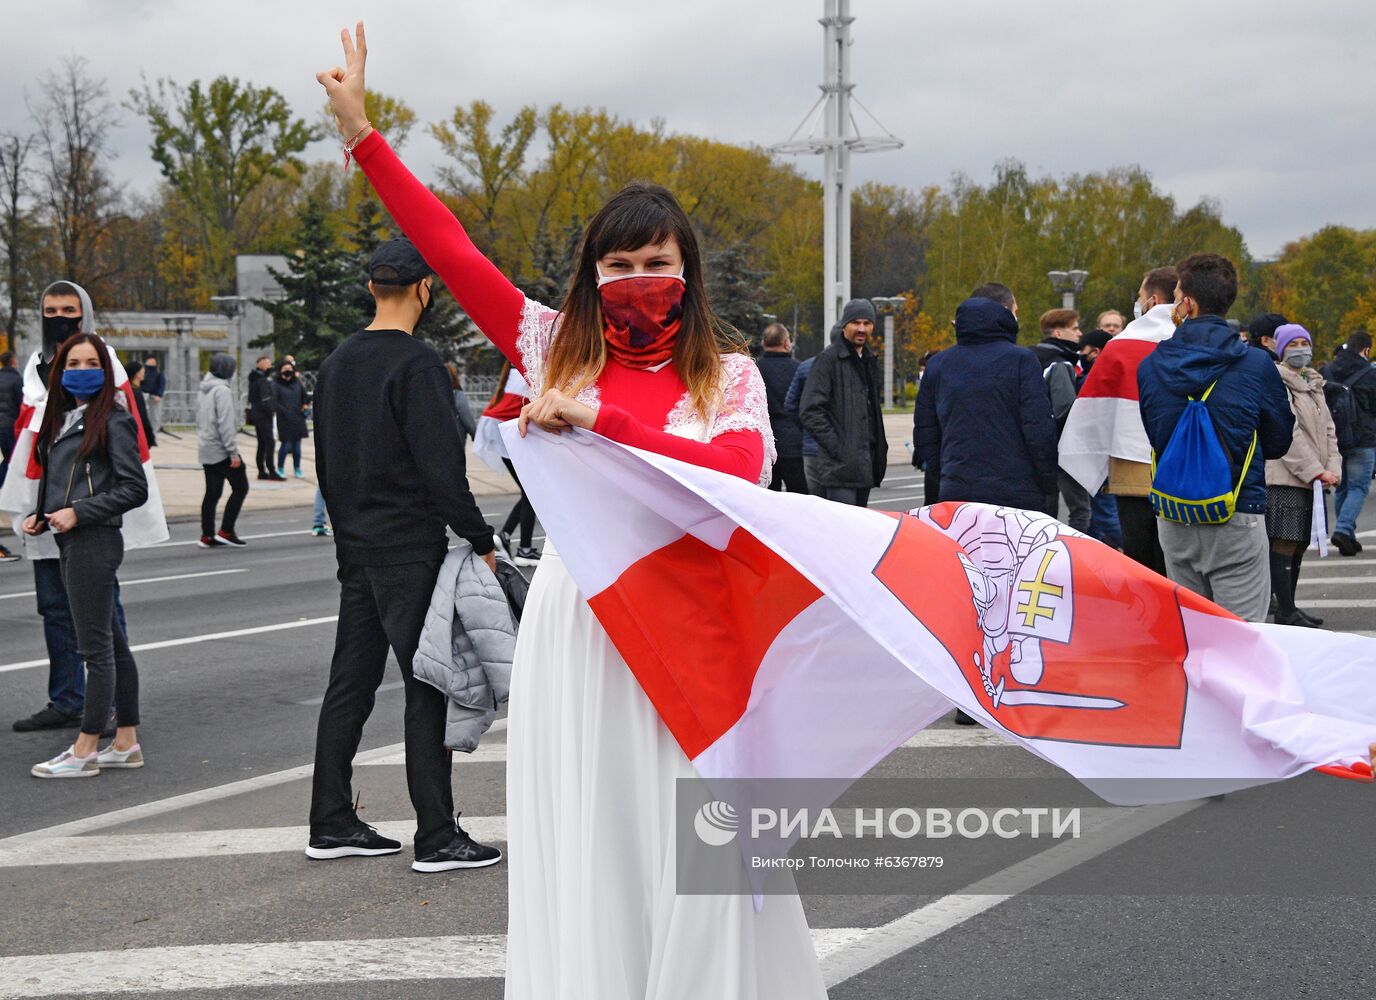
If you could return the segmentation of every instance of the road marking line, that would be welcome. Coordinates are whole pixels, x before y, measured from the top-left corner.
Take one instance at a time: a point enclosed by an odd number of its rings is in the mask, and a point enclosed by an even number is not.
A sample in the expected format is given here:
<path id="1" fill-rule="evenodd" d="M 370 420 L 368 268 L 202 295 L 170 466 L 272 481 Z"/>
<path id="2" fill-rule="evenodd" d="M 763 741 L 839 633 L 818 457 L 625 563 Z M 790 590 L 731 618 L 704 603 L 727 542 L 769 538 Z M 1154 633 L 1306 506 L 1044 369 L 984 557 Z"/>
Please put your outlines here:
<path id="1" fill-rule="evenodd" d="M 398 681 L 381 684 L 377 689 L 375 693 L 379 693 L 404 688 L 404 681 Z M 323 704 L 324 696 L 322 695 L 317 697 L 296 702 L 296 704 L 306 706 L 318 706 Z"/>
<path id="2" fill-rule="evenodd" d="M 453 762 L 455 766 L 463 764 L 502 762 L 507 761 L 507 743 L 484 743 L 471 753 L 453 752 Z M 405 752 L 403 747 L 392 754 L 376 757 L 363 763 L 363 766 L 405 765 Z"/>
<path id="3" fill-rule="evenodd" d="M 457 936 L 204 945 L 19 956 L 0 959 L 0 997 L 95 996 L 111 993 L 187 991 L 371 981 L 500 978 L 505 975 L 505 935 Z"/>
<path id="4" fill-rule="evenodd" d="M 248 568 L 237 568 L 220 570 L 131 580 L 119 580 L 121 589 L 133 586 L 222 575 L 243 573 L 248 572 Z M 36 596 L 36 591 L 26 591 L 13 593 L 0 594 L 0 600 Z"/>
<path id="5" fill-rule="evenodd" d="M 1325 576 L 1306 577 L 1302 576 L 1298 582 L 1299 586 L 1339 586 L 1364 585 L 1376 589 L 1376 578 L 1370 577 L 1347 577 Z"/>
<path id="6" fill-rule="evenodd" d="M 875 497 L 875 503 L 893 503 L 895 502 L 925 499 L 925 494 L 915 494 L 893 497 Z"/>
<path id="7" fill-rule="evenodd" d="M 901 745 L 905 748 L 950 748 L 973 747 L 1018 747 L 1018 744 L 989 729 L 977 728 L 963 730 L 937 729 L 928 728 L 921 731 Z"/>
<path id="8" fill-rule="evenodd" d="M 1099 815 L 1085 817 L 1084 829 L 1091 831 L 1080 839 L 1065 842 L 971 884 L 960 893 L 949 895 L 864 933 L 821 961 L 825 983 L 830 988 L 865 972 L 1046 881 L 1181 816 L 1204 804 L 1203 800 L 1184 803 L 1120 811 L 1127 814 L 1113 817 L 1119 810 L 1092 811 Z"/>
<path id="9" fill-rule="evenodd" d="M 325 616 L 321 617 L 270 625 L 140 644 L 129 647 L 132 652 L 139 652 L 163 649 L 225 639 L 236 638 L 304 627 L 320 624 L 336 622 L 339 616 Z M 0 665 L 0 673 L 48 665 L 49 659 L 45 658 Z"/>
<path id="10" fill-rule="evenodd" d="M 1369 608 L 1376 607 L 1376 599 L 1312 599 L 1306 598 L 1304 601 L 1305 607 L 1350 609 Z"/>
<path id="11" fill-rule="evenodd" d="M 311 535 L 311 528 L 307 528 L 284 531 L 240 535 L 241 539 L 250 540 L 283 537 L 297 535 Z M 182 541 L 168 541 L 156 544 L 147 548 L 158 548 L 197 545 L 199 544 L 199 537 Z"/>
<path id="12" fill-rule="evenodd" d="M 505 975 L 505 935 L 459 936 L 209 945 L 0 957 L 0 998 L 24 998 L 80 994 L 203 990 L 325 982 L 497 978 Z M 813 929 L 810 934 L 828 986 L 836 986 L 1038 885 L 1199 807 L 1202 801 L 1124 811 L 1108 810 L 1088 819 L 1089 837 L 1061 844 L 879 927 Z M 119 838 L 91 838 L 94 844 Z"/>
<path id="13" fill-rule="evenodd" d="M 310 777 L 313 773 L 313 763 L 286 769 L 120 809 L 0 839 L 0 850 L 15 848 L 25 844 L 50 838 L 73 837 L 205 804 Z M 404 742 L 383 746 L 355 755 L 354 765 L 368 765 L 375 759 L 390 756 L 404 749 Z M 502 718 L 494 721 L 488 733 L 506 732 L 508 719 Z"/>
<path id="14" fill-rule="evenodd" d="M 902 745 L 903 749 L 963 748 L 978 747 L 1015 748 L 1019 745 L 990 730 L 980 729 L 965 731 L 942 729 L 927 729 L 916 734 Z M 482 743 L 473 753 L 454 753 L 454 764 L 503 762 L 507 760 L 507 744 L 499 742 Z M 360 762 L 362 766 L 388 766 L 405 765 L 404 747 L 394 753 L 374 757 L 365 762 Z M 494 723 L 492 731 L 499 731 Z"/>
<path id="15" fill-rule="evenodd" d="M 302 852 L 309 841 L 309 826 L 294 826 L 202 831 L 111 834 L 51 838 L 45 842 L 31 842 L 12 848 L 0 847 L 0 868 L 126 863 L 277 853 Z M 505 816 L 473 817 L 465 815 L 462 822 L 466 831 L 479 842 L 506 842 Z M 372 823 L 382 834 L 410 846 L 416 825 L 414 820 Z"/>
<path id="16" fill-rule="evenodd" d="M 190 991 L 390 980 L 413 981 L 504 977 L 506 968 L 506 935 L 457 935 L 453 936 L 201 945 L 0 957 L 0 998 L 23 998 L 141 992 Z M 820 928 L 810 931 L 818 958 L 827 957 L 865 933 L 866 928 Z"/>

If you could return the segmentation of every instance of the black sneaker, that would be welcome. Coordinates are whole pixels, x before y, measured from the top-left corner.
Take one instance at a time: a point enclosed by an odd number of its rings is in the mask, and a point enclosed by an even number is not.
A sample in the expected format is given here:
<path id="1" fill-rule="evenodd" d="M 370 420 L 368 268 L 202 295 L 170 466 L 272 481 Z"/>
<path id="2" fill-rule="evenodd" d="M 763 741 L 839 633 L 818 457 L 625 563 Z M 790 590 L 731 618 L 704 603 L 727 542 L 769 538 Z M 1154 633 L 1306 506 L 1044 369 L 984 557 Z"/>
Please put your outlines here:
<path id="1" fill-rule="evenodd" d="M 500 531 L 498 535 L 499 542 L 503 550 L 510 556 L 517 550 L 513 549 L 510 531 Z"/>
<path id="2" fill-rule="evenodd" d="M 15 732 L 27 732 L 78 727 L 81 722 L 81 715 L 69 715 L 57 709 L 51 703 L 29 717 L 14 722 L 12 727 Z"/>
<path id="3" fill-rule="evenodd" d="M 957 725 L 970 726 L 979 725 L 978 721 L 961 710 L 957 709 L 955 715 L 954 720 Z"/>
<path id="4" fill-rule="evenodd" d="M 8 562 L 19 561 L 22 557 L 0 544 L 0 562 Z"/>
<path id="5" fill-rule="evenodd" d="M 512 560 L 517 566 L 528 567 L 538 566 L 541 555 L 540 552 L 532 547 L 523 547 L 517 549 Z"/>
<path id="6" fill-rule="evenodd" d="M 378 856 L 399 853 L 402 846 L 400 842 L 383 836 L 374 828 L 356 819 L 354 828 L 346 834 L 315 836 L 311 838 L 305 851 L 306 857 L 317 860 L 326 860 L 354 856 Z"/>
<path id="7" fill-rule="evenodd" d="M 1342 556 L 1349 557 L 1357 555 L 1361 550 L 1360 544 L 1355 537 L 1346 533 L 1336 532 L 1331 536 L 1331 541 L 1338 549 Z"/>
<path id="8" fill-rule="evenodd" d="M 459 825 L 456 815 L 453 835 L 448 845 L 438 850 L 417 856 L 411 867 L 414 871 L 427 873 L 490 866 L 502 860 L 502 853 L 499 849 L 476 842 Z"/>
<path id="9" fill-rule="evenodd" d="M 240 539 L 236 533 L 221 529 L 216 535 L 213 540 L 215 544 L 234 547 L 246 547 L 247 543 Z"/>
<path id="10" fill-rule="evenodd" d="M 1306 619 L 1316 627 L 1324 625 L 1324 619 L 1320 617 L 1312 615 L 1302 609 L 1296 608 L 1297 614 Z"/>

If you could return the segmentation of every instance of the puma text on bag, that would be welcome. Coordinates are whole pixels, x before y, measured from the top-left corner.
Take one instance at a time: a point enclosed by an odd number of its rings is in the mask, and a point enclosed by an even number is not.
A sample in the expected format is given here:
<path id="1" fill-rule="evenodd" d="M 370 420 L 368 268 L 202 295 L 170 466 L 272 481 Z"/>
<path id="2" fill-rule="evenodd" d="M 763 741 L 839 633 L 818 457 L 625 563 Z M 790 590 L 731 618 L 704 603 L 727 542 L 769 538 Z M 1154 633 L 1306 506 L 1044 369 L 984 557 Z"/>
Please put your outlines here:
<path id="1" fill-rule="evenodd" d="M 1197 401 L 1191 397 L 1160 458 L 1153 453 L 1150 499 L 1156 516 L 1175 523 L 1216 525 L 1228 522 L 1234 513 L 1238 496 L 1256 450 L 1257 438 L 1255 431 L 1236 483 L 1232 481 L 1231 461 L 1214 427 L 1206 402 L 1214 387 L 1214 382 Z"/>

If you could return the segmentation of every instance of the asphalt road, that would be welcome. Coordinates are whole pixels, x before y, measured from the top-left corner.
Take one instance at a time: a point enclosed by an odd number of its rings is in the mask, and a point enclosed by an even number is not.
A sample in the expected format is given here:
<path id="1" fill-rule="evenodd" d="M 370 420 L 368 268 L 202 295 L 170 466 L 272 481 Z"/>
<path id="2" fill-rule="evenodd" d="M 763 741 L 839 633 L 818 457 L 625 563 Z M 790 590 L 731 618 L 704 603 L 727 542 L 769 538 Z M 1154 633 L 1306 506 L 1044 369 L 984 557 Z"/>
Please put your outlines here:
<path id="1" fill-rule="evenodd" d="M 302 858 L 316 715 L 328 668 L 337 600 L 332 542 L 308 535 L 309 509 L 244 517 L 245 550 L 198 550 L 192 525 L 175 525 L 170 545 L 128 553 L 121 575 L 132 644 L 167 644 L 139 652 L 148 768 L 76 782 L 35 782 L 27 767 L 61 749 L 62 734 L 0 734 L 0 997 L 90 995 L 118 990 L 129 996 L 500 998 L 506 867 L 434 876 L 414 875 L 402 857 L 313 864 Z M 867 998 L 1370 997 L 1376 969 L 1367 937 L 1376 917 L 1369 853 L 1376 788 L 1309 776 L 1213 802 L 1114 815 L 1068 851 L 1036 851 L 969 869 L 969 881 L 921 895 L 807 895 L 804 902 L 835 1000 Z M 943 724 L 875 769 L 882 777 L 984 779 L 996 796 L 1054 769 L 996 736 Z M 46 668 L 22 665 L 45 655 L 27 565 L 0 564 L 0 702 L 7 722 L 42 706 Z M 400 759 L 402 697 L 393 670 L 365 732 L 355 778 L 365 819 L 405 834 L 412 819 Z M 1376 603 L 1376 550 L 1307 564 L 1300 602 L 1343 631 L 1368 631 Z M 456 801 L 473 833 L 502 838 L 505 734 L 499 725 L 476 757 L 455 763 Z M 921 504 L 921 479 L 904 469 L 893 474 L 872 505 L 897 511 Z M 510 498 L 485 498 L 490 521 L 505 513 Z M 1359 525 L 1376 542 L 1376 510 Z"/>

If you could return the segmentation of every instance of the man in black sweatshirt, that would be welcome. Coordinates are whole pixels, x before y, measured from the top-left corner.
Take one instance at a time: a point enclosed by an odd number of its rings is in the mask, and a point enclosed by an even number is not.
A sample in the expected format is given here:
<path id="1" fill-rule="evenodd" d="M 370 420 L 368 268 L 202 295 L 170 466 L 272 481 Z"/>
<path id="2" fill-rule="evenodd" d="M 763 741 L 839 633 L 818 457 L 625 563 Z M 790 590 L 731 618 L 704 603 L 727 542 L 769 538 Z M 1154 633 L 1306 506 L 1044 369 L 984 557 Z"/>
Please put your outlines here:
<path id="1" fill-rule="evenodd" d="M 320 370 L 314 400 L 317 476 L 334 529 L 341 592 L 339 621 L 329 681 L 319 717 L 307 856 L 318 859 L 397 853 L 402 846 L 359 820 L 351 804 L 352 761 L 384 673 L 389 645 L 396 655 L 405 683 L 405 752 L 408 786 L 418 822 L 413 870 L 440 871 L 489 865 L 501 860 L 500 850 L 473 841 L 457 824 L 453 806 L 450 756 L 443 743 L 447 706 L 444 694 L 412 677 L 411 664 L 447 545 L 446 524 L 495 569 L 493 531 L 485 522 L 467 483 L 464 447 L 454 420 L 450 377 L 437 351 L 410 336 L 433 296 L 431 269 L 408 240 L 398 238 L 378 246 L 369 264 L 369 286 L 377 307 L 372 325 L 352 335 L 326 359 Z"/>

